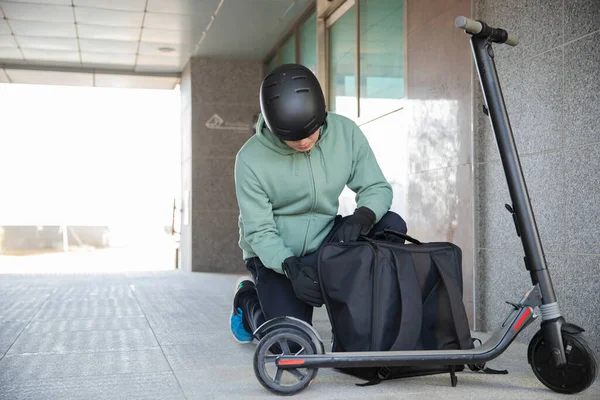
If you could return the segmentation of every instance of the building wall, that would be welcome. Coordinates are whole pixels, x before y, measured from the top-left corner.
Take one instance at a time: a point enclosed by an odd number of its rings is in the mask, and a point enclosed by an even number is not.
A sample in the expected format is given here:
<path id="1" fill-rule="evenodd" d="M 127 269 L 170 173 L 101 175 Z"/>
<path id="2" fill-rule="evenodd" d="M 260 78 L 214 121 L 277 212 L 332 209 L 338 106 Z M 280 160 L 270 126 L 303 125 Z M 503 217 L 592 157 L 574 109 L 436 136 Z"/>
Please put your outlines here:
<path id="1" fill-rule="evenodd" d="M 600 282 L 599 210 L 600 134 L 598 119 L 600 81 L 599 68 L 600 3 L 590 0 L 563 1 L 467 0 L 406 0 L 406 100 L 398 110 L 361 124 L 396 195 L 391 209 L 407 218 L 409 233 L 425 241 L 449 240 L 463 249 L 464 300 L 473 326 L 478 330 L 491 330 L 501 323 L 509 309 L 504 300 L 517 301 L 529 286 L 529 276 L 523 265 L 522 251 L 509 213 L 503 208 L 509 197 L 488 119 L 480 112 L 483 102 L 473 64 L 467 36 L 452 24 L 457 15 L 473 16 L 516 32 L 522 40 L 518 47 L 497 46 L 497 63 L 539 226 L 563 312 L 570 321 L 583 325 L 596 348 L 600 346 L 600 331 L 593 322 L 600 320 L 600 308 L 595 291 Z M 237 242 L 237 209 L 233 184 L 234 154 L 253 132 L 240 126 L 250 124 L 259 107 L 256 100 L 262 72 L 261 63 L 193 59 L 184 72 L 182 85 L 183 141 L 183 199 L 189 190 L 189 223 L 182 238 L 182 267 L 187 270 L 233 272 L 244 271 Z M 215 129 L 206 124 L 215 113 L 227 124 L 239 124 L 236 129 Z M 325 44 L 321 0 L 317 0 L 320 55 Z M 322 80 L 324 67 L 321 62 L 317 70 Z"/>
<path id="2" fill-rule="evenodd" d="M 516 47 L 496 46 L 496 62 L 515 138 L 547 260 L 563 314 L 567 320 L 582 326 L 595 349 L 600 349 L 600 302 L 597 293 L 600 284 L 600 95 L 600 2 L 593 0 L 546 0 L 542 1 L 474 0 L 475 16 L 494 26 L 500 26 L 519 36 L 520 44 Z M 516 301 L 527 290 L 530 283 L 523 261 L 523 251 L 510 215 L 503 207 L 510 199 L 489 120 L 480 112 L 483 103 L 476 75 L 473 83 L 477 90 L 474 97 L 476 153 L 476 235 L 479 266 L 477 284 L 477 314 L 483 330 L 492 329 L 500 324 L 510 308 L 504 301 Z M 529 328 L 520 340 L 526 340 L 537 330 Z"/>
<path id="3" fill-rule="evenodd" d="M 263 71 L 262 61 L 223 60 L 193 58 L 184 71 L 182 82 L 183 143 L 182 172 L 182 198 L 184 202 L 181 253 L 182 269 L 190 271 L 239 273 L 245 271 L 241 251 L 238 245 L 238 218 L 239 214 L 234 187 L 234 172 L 235 156 L 240 148 L 252 136 L 254 118 L 259 110 L 258 94 Z M 189 216 L 188 226 L 184 224 L 186 212 Z"/>

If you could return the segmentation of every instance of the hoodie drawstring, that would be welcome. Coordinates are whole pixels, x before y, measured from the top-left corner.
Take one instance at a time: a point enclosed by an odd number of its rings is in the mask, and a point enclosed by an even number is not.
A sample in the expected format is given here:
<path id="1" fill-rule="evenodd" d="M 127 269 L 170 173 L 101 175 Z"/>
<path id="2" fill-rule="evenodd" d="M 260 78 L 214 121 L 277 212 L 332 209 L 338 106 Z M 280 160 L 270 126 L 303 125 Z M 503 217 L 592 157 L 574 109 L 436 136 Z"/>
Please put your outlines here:
<path id="1" fill-rule="evenodd" d="M 322 168 L 324 172 L 325 178 L 326 183 L 329 183 L 327 170 L 325 160 L 325 158 L 321 147 L 319 146 L 320 161 L 321 165 Z"/>
<path id="2" fill-rule="evenodd" d="M 292 155 L 293 159 L 293 168 L 295 171 L 295 175 L 298 176 L 299 176 L 299 165 L 297 159 L 297 153 L 293 153 Z"/>

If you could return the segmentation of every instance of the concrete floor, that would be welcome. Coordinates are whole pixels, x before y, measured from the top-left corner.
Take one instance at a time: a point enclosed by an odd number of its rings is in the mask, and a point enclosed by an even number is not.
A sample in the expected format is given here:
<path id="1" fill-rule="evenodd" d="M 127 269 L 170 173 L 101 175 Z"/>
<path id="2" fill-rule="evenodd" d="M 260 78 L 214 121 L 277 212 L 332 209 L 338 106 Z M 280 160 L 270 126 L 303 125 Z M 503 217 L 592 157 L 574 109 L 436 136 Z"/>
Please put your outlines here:
<path id="1" fill-rule="evenodd" d="M 260 399 L 274 397 L 260 385 L 254 375 L 251 361 L 255 345 L 241 345 L 231 338 L 228 326 L 232 288 L 236 275 L 166 272 L 108 274 L 58 274 L 0 275 L 0 399 Z M 390 381 L 372 387 L 356 387 L 357 379 L 326 369 L 321 369 L 312 385 L 294 397 L 300 399 L 466 399 L 556 399 L 564 397 L 548 390 L 537 381 L 525 360 L 526 345 L 513 344 L 504 355 L 492 363 L 492 367 L 509 369 L 509 375 L 484 375 L 467 372 L 460 373 L 458 387 L 451 388 L 447 374 Z M 322 307 L 316 312 L 315 324 L 326 345 L 330 340 L 330 330 L 325 311 Z M 598 381 L 591 389 L 568 399 L 600 399 L 600 386 Z"/>

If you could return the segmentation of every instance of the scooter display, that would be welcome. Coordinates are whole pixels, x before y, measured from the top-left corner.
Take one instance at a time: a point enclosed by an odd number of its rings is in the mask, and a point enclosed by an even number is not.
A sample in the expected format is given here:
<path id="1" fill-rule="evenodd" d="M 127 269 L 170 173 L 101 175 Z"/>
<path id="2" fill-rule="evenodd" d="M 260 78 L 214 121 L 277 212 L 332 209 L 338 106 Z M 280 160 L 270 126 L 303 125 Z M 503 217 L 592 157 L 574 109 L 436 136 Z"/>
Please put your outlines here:
<path id="1" fill-rule="evenodd" d="M 527 357 L 534 374 L 541 383 L 555 392 L 571 394 L 583 391 L 593 384 L 598 374 L 598 358 L 582 335 L 583 329 L 565 320 L 561 313 L 546 261 L 503 97 L 494 60 L 493 44 L 517 45 L 518 39 L 503 29 L 491 27 L 485 23 L 461 16 L 456 18 L 455 25 L 469 34 L 474 59 L 486 104 L 484 109 L 492 124 L 508 186 L 512 204 L 507 206 L 513 217 L 524 251 L 524 261 L 531 278 L 531 285 L 519 302 L 515 304 L 502 325 L 479 347 L 467 350 L 428 350 L 373 352 L 326 352 L 317 332 L 308 323 L 289 317 L 277 318 L 266 322 L 257 331 L 264 335 L 257 346 L 254 356 L 254 370 L 257 378 L 264 387 L 278 395 L 292 395 L 304 389 L 314 380 L 319 368 L 378 367 L 433 365 L 474 365 L 486 363 L 501 355 L 524 329 L 541 314 L 541 327 L 529 343 Z M 456 376 L 452 374 L 452 385 L 456 386 Z"/>

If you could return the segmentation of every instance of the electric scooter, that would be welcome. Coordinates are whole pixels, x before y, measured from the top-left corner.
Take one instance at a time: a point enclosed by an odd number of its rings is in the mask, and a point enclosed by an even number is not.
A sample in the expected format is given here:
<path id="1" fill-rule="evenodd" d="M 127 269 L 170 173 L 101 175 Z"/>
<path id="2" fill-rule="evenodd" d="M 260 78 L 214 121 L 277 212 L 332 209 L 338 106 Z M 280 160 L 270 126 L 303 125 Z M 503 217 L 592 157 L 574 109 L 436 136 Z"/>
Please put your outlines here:
<path id="1" fill-rule="evenodd" d="M 516 45 L 519 40 L 504 29 L 492 28 L 485 23 L 461 16 L 456 18 L 455 25 L 469 34 L 474 58 L 487 107 L 483 111 L 489 116 L 497 142 L 513 206 L 506 206 L 512 216 L 524 250 L 525 265 L 530 274 L 532 286 L 513 308 L 502 325 L 479 347 L 467 350 L 433 350 L 374 352 L 326 352 L 317 332 L 308 324 L 298 319 L 287 317 L 277 318 L 266 322 L 254 333 L 264 335 L 257 346 L 254 356 L 254 370 L 257 378 L 264 387 L 279 395 L 292 395 L 304 389 L 314 380 L 319 368 L 380 367 L 447 365 L 451 372 L 452 386 L 456 386 L 456 379 L 452 366 L 463 365 L 480 365 L 490 361 L 502 354 L 519 334 L 537 317 L 538 307 L 542 317 L 541 328 L 530 341 L 527 354 L 529 364 L 540 382 L 555 392 L 570 394 L 581 392 L 593 384 L 598 374 L 598 358 L 582 335 L 583 329 L 565 320 L 561 313 L 546 261 L 503 97 L 494 61 L 493 43 Z M 290 379 L 282 380 L 284 373 L 289 374 Z"/>

